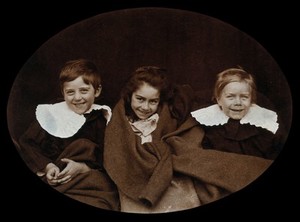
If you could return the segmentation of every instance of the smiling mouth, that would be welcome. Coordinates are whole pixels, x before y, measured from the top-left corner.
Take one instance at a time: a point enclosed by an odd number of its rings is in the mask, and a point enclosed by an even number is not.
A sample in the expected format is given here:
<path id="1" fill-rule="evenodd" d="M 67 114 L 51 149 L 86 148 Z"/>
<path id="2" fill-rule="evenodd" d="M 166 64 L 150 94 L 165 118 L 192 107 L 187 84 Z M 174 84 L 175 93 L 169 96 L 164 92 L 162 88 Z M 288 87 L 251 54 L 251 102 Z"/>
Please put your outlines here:
<path id="1" fill-rule="evenodd" d="M 149 114 L 144 113 L 140 113 L 141 116 L 148 116 Z"/>
<path id="2" fill-rule="evenodd" d="M 73 104 L 75 107 L 80 108 L 85 105 L 83 104 L 85 103 L 81 103 L 79 104 Z"/>
<path id="3" fill-rule="evenodd" d="M 231 111 L 236 112 L 242 112 L 243 110 L 244 109 L 240 110 L 230 109 Z"/>
<path id="4" fill-rule="evenodd" d="M 139 114 L 142 116 L 147 116 L 151 113 L 149 112 L 145 112 L 139 111 Z"/>

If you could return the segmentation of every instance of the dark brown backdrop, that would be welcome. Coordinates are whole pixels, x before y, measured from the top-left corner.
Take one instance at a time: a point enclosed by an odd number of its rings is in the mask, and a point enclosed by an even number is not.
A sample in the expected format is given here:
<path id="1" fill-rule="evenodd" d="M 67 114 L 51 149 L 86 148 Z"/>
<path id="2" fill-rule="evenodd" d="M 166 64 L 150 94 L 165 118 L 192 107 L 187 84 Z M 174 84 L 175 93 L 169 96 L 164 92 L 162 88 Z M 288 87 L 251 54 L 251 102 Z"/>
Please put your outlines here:
<path id="1" fill-rule="evenodd" d="M 210 98 L 216 74 L 224 69 L 240 65 L 255 76 L 259 91 L 272 103 L 274 108 L 279 114 L 287 129 L 290 128 L 292 116 L 292 104 L 289 86 L 282 71 L 273 58 L 255 39 L 230 25 L 214 18 L 201 14 L 182 10 L 162 8 L 137 8 L 117 11 L 101 14 L 82 21 L 71 26 L 58 33 L 46 42 L 29 58 L 20 71 L 12 87 L 7 107 L 8 123 L 11 136 L 14 140 L 18 139 L 34 118 L 34 112 L 37 104 L 49 102 L 57 97 L 61 96 L 58 83 L 58 74 L 61 67 L 67 60 L 79 58 L 86 58 L 95 62 L 102 73 L 103 82 L 102 103 L 112 107 L 118 99 L 120 90 L 129 73 L 139 66 L 144 65 L 155 65 L 167 68 L 173 80 L 179 83 L 188 83 L 199 92 L 199 98 Z"/>

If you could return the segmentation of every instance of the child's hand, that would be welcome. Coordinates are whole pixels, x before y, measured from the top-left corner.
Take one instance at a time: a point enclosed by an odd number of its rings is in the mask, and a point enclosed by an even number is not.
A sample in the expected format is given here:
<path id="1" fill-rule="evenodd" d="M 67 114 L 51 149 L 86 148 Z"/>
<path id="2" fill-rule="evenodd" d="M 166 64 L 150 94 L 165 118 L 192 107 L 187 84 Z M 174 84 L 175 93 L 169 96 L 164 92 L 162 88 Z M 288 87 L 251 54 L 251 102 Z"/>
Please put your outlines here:
<path id="1" fill-rule="evenodd" d="M 58 180 L 59 183 L 63 184 L 68 182 L 73 178 L 77 176 L 78 174 L 87 172 L 91 169 L 84 163 L 80 162 L 76 162 L 70 159 L 64 158 L 60 160 L 68 164 L 67 165 L 64 169 L 64 170 L 60 172 L 57 176 Z"/>
<path id="2" fill-rule="evenodd" d="M 58 184 L 57 178 L 58 174 L 59 176 L 60 170 L 55 164 L 51 163 L 49 163 L 46 167 L 45 169 L 46 177 L 48 184 L 54 186 Z"/>

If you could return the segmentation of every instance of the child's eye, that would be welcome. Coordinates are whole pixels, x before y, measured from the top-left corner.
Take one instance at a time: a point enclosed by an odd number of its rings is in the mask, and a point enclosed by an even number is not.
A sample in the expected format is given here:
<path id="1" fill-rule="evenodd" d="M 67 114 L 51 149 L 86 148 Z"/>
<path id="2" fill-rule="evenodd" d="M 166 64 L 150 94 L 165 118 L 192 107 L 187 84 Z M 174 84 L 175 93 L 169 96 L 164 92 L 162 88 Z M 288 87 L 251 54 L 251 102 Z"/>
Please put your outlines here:
<path id="1" fill-rule="evenodd" d="M 87 89 L 83 89 L 79 91 L 84 94 L 88 93 L 89 90 Z"/>
<path id="2" fill-rule="evenodd" d="M 151 103 L 149 104 L 153 105 L 157 105 L 159 102 L 159 100 L 153 100 L 149 102 Z"/>
<path id="3" fill-rule="evenodd" d="M 242 98 L 246 98 L 246 99 L 250 97 L 246 95 L 244 96 L 242 96 Z"/>
<path id="4" fill-rule="evenodd" d="M 65 93 L 70 96 L 73 95 L 74 95 L 74 91 L 66 91 Z"/>
<path id="5" fill-rule="evenodd" d="M 135 98 L 140 102 L 143 102 L 145 100 L 143 98 L 139 97 Z"/>

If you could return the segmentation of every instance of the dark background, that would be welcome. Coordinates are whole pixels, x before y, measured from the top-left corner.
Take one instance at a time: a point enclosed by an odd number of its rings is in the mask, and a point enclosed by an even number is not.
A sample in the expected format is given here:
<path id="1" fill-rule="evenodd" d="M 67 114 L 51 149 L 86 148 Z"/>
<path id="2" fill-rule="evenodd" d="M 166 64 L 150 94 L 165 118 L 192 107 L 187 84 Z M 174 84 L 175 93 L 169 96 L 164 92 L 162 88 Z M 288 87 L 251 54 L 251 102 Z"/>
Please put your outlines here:
<path id="1" fill-rule="evenodd" d="M 28 170 L 17 153 L 10 136 L 16 139 L 30 121 L 36 104 L 46 102 L 59 95 L 56 81 L 59 68 L 66 60 L 81 57 L 92 59 L 103 72 L 103 102 L 111 105 L 115 103 L 122 83 L 128 74 L 139 65 L 152 64 L 166 67 L 177 82 L 188 83 L 201 92 L 213 83 L 215 74 L 223 69 L 238 65 L 253 73 L 257 79 L 259 90 L 267 96 L 281 115 L 288 128 L 291 123 L 291 99 L 288 88 L 288 82 L 293 95 L 295 88 L 295 59 L 293 55 L 297 44 L 295 35 L 296 19 L 293 5 L 269 5 L 268 7 L 252 3 L 230 7 L 216 3 L 198 5 L 192 1 L 184 1 L 169 3 L 165 1 L 108 1 L 97 4 L 83 3 L 66 7 L 51 2 L 35 5 L 34 9 L 28 5 L 7 8 L 10 15 L 2 19 L 4 26 L 3 34 L 5 49 L 5 58 L 2 71 L 5 77 L 6 94 L 2 101 L 8 101 L 7 106 L 10 133 L 6 133 L 5 152 L 3 156 L 5 177 L 1 180 L 9 197 L 4 204 L 10 209 L 20 210 L 25 209 L 30 217 L 34 218 L 37 211 L 53 215 L 63 213 L 68 217 L 84 215 L 88 216 L 97 215 L 102 216 L 106 212 L 67 199 L 64 195 L 59 194 L 38 181 L 37 177 Z M 262 215 L 270 217 L 281 215 L 292 216 L 292 201 L 299 193 L 294 177 L 296 164 L 293 160 L 295 149 L 290 143 L 295 129 L 292 128 L 285 148 L 267 172 L 249 187 L 222 200 L 185 213 L 159 215 L 163 218 L 192 215 L 214 217 L 219 214 L 235 218 L 237 213 L 242 213 L 245 217 Z M 178 9 L 178 11 L 164 9 L 150 10 L 121 11 L 105 14 L 101 13 L 124 9 L 151 6 Z M 121 216 L 107 212 L 112 216 Z M 121 214 L 126 218 L 129 214 Z"/>

